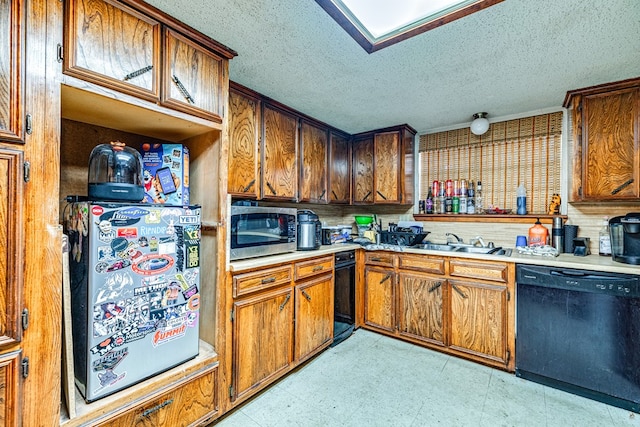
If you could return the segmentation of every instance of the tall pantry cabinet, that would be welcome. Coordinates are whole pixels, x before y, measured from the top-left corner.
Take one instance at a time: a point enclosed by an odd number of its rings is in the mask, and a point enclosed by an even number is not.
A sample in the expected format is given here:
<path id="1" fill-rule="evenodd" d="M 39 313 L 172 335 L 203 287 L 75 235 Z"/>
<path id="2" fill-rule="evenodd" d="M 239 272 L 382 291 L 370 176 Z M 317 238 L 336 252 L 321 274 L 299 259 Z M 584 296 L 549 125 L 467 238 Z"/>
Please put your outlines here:
<path id="1" fill-rule="evenodd" d="M 0 401 L 0 425 L 49 426 L 59 424 L 60 365 L 61 267 L 61 230 L 58 224 L 58 191 L 57 168 L 59 128 L 58 76 L 60 66 L 56 58 L 56 43 L 46 35 L 49 24 L 61 20 L 61 8 L 58 3 L 41 0 L 0 0 L 0 225 L 0 372 L 0 387 L 3 392 Z"/>

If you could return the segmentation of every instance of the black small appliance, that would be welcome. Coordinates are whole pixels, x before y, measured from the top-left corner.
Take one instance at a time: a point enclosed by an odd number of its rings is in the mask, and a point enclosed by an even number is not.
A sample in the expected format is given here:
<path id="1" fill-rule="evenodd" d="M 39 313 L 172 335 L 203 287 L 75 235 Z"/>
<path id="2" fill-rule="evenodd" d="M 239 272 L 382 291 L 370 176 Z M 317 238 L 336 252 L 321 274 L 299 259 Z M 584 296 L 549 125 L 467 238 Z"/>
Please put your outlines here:
<path id="1" fill-rule="evenodd" d="M 624 216 L 618 216 L 610 219 L 609 224 L 611 245 L 612 259 L 618 262 L 635 265 L 640 265 L 640 213 L 628 213 Z"/>
<path id="2" fill-rule="evenodd" d="M 90 155 L 88 173 L 88 195 L 90 200 L 99 201 L 114 201 L 141 202 L 144 198 L 143 167 L 142 157 L 138 151 L 119 141 L 114 141 L 108 144 L 100 144 L 93 149 Z"/>

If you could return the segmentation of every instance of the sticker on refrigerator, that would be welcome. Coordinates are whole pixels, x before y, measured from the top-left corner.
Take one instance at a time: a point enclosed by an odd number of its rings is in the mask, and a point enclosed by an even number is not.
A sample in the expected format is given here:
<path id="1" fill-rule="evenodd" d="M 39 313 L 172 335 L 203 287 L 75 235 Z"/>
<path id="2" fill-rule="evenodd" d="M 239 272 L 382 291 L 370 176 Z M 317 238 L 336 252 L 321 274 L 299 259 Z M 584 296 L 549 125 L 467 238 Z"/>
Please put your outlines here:
<path id="1" fill-rule="evenodd" d="M 165 272 L 171 268 L 174 263 L 174 259 L 170 256 L 161 254 L 155 255 L 150 254 L 142 257 L 132 265 L 132 270 L 136 273 L 142 275 L 153 275 Z"/>

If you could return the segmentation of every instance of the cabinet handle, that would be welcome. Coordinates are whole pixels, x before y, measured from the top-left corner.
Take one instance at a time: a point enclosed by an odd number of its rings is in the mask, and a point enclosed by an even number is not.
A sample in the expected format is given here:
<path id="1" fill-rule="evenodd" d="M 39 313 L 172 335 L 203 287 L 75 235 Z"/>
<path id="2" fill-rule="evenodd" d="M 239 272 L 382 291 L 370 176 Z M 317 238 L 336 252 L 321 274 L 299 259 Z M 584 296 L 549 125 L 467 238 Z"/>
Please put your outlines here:
<path id="1" fill-rule="evenodd" d="M 334 199 L 338 200 L 336 199 L 338 199 L 337 193 L 336 195 L 335 191 L 332 190 L 332 195 L 333 193 Z"/>
<path id="2" fill-rule="evenodd" d="M 273 195 L 277 195 L 277 193 L 273 186 L 268 182 L 266 184 L 269 189 L 272 193 Z"/>
<path id="3" fill-rule="evenodd" d="M 371 191 L 370 191 L 363 197 L 363 201 L 368 199 L 371 194 Z"/>
<path id="4" fill-rule="evenodd" d="M 442 282 L 436 282 L 428 291 L 429 293 L 433 292 L 439 288 L 442 284 Z"/>
<path id="5" fill-rule="evenodd" d="M 319 199 L 322 199 L 326 193 L 326 189 L 324 190 L 323 190 L 319 197 Z"/>
<path id="6" fill-rule="evenodd" d="M 153 69 L 153 65 L 149 65 L 147 66 L 142 68 L 138 70 L 132 72 L 126 75 L 122 80 L 127 81 L 139 76 L 152 70 Z"/>
<path id="7" fill-rule="evenodd" d="M 309 301 L 311 301 L 311 297 L 305 290 L 301 290 L 302 295 Z"/>
<path id="8" fill-rule="evenodd" d="M 253 180 L 248 184 L 247 185 L 247 186 L 243 188 L 242 192 L 246 193 L 255 183 L 255 179 Z"/>
<path id="9" fill-rule="evenodd" d="M 387 199 L 381 192 L 377 190 L 377 192 L 376 190 L 377 194 L 385 200 L 387 200 Z"/>
<path id="10" fill-rule="evenodd" d="M 173 399 L 169 399 L 152 407 L 142 412 L 141 416 L 147 418 L 152 414 L 160 410 L 167 406 L 171 405 L 173 403 Z"/>
<path id="11" fill-rule="evenodd" d="M 616 194 L 634 182 L 634 178 L 630 179 L 625 182 L 611 191 L 611 195 L 615 195 Z"/>
<path id="12" fill-rule="evenodd" d="M 452 284 L 452 288 L 463 298 L 468 298 L 456 285 Z"/>
<path id="13" fill-rule="evenodd" d="M 324 266 L 322 265 L 318 265 L 314 267 L 312 271 L 314 272 L 318 271 L 323 270 Z"/>
<path id="14" fill-rule="evenodd" d="M 381 262 L 382 260 L 382 259 L 377 257 L 373 257 L 372 256 L 371 261 L 377 262 Z"/>
<path id="15" fill-rule="evenodd" d="M 194 99 L 191 96 L 187 90 L 178 78 L 177 76 L 173 75 L 172 74 L 172 79 L 176 86 L 188 103 L 193 104 L 195 103 Z"/>
<path id="16" fill-rule="evenodd" d="M 276 278 L 274 277 L 271 277 L 263 279 L 261 281 L 262 284 L 266 284 L 275 282 Z"/>
<path id="17" fill-rule="evenodd" d="M 292 295 L 288 294 L 283 302 L 279 307 L 279 309 L 281 312 L 289 301 Z"/>
<path id="18" fill-rule="evenodd" d="M 387 273 L 387 274 L 380 282 L 380 284 L 382 284 L 388 280 L 392 277 L 392 273 Z"/>

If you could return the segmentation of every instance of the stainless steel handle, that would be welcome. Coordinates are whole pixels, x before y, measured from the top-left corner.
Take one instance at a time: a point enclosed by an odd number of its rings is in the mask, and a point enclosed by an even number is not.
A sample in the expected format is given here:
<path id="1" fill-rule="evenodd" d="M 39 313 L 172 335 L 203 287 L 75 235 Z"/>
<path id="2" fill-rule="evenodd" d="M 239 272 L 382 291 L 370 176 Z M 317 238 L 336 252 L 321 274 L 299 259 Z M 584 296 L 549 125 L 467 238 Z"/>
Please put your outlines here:
<path id="1" fill-rule="evenodd" d="M 172 79 L 174 83 L 183 96 L 187 101 L 189 103 L 194 105 L 195 101 L 185 87 L 178 78 L 177 76 L 173 75 L 172 74 Z"/>
<path id="2" fill-rule="evenodd" d="M 146 73 L 152 70 L 153 69 L 153 65 L 149 65 L 147 66 L 142 68 L 138 70 L 132 72 L 126 75 L 122 80 L 127 81 Z"/>

